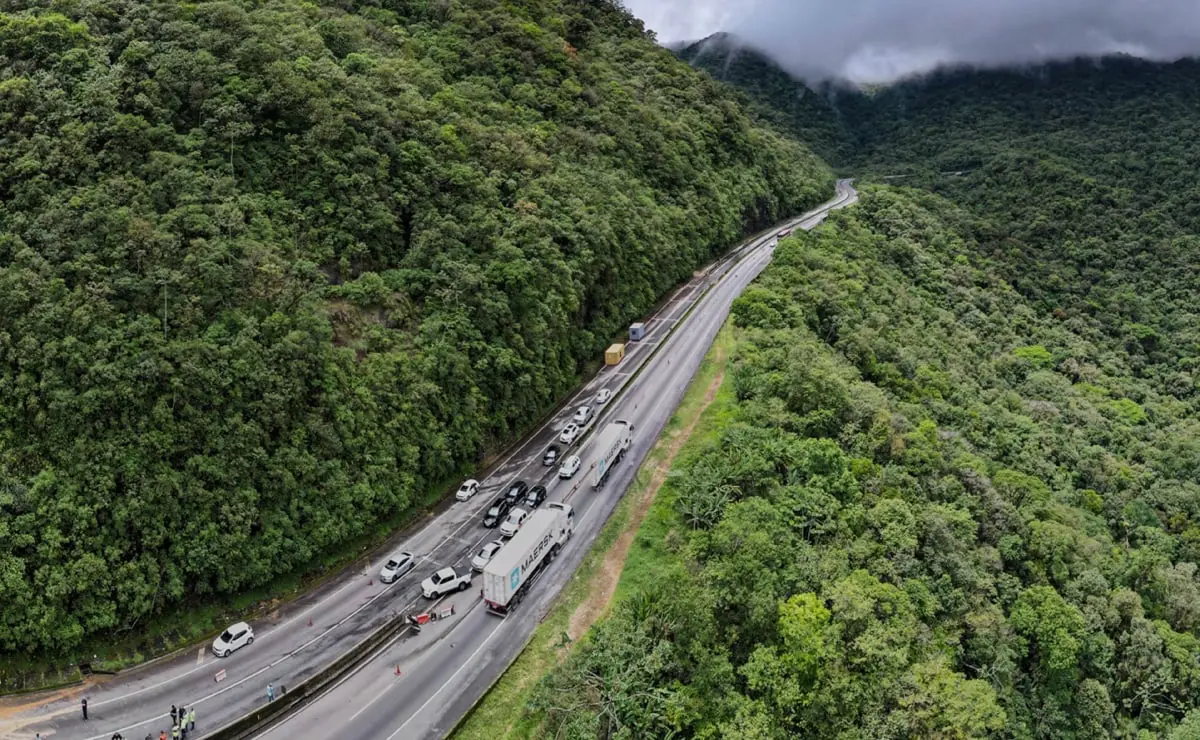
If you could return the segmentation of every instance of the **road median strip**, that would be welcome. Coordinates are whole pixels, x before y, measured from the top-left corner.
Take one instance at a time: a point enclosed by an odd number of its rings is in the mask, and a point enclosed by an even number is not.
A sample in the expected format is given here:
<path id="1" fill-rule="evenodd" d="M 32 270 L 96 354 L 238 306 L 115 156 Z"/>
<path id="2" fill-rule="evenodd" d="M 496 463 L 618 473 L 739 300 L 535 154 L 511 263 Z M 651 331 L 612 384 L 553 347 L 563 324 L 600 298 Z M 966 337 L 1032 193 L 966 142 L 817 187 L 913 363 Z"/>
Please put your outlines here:
<path id="1" fill-rule="evenodd" d="M 407 616 L 401 615 L 392 618 L 363 641 L 343 654 L 319 672 L 289 689 L 280 685 L 280 697 L 223 726 L 207 737 L 211 740 L 250 740 L 302 709 L 315 699 L 359 668 L 380 648 L 399 636 L 410 624 Z"/>

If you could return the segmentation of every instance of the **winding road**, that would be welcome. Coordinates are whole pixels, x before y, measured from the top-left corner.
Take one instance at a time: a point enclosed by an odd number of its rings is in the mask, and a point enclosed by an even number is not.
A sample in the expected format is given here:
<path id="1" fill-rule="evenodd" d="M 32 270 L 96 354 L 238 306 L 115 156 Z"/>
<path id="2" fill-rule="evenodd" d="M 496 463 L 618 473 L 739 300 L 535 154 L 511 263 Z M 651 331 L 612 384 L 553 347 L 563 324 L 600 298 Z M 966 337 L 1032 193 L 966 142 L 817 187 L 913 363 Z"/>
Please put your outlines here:
<path id="1" fill-rule="evenodd" d="M 504 620 L 487 614 L 479 598 L 480 577 L 471 590 L 441 599 L 440 606 L 455 605 L 455 616 L 427 624 L 421 631 L 405 630 L 340 683 L 259 737 L 272 739 L 402 740 L 444 736 L 517 656 L 563 586 L 567 583 L 674 411 L 739 293 L 768 265 L 780 231 L 817 226 L 829 211 L 853 204 L 858 198 L 849 180 L 841 180 L 835 199 L 744 244 L 679 288 L 647 322 L 646 338 L 628 345 L 624 362 L 603 369 L 481 482 L 479 494 L 467 502 L 450 504 L 415 530 L 394 538 L 371 559 L 253 625 L 256 642 L 224 659 L 214 658 L 206 645 L 76 690 L 45 696 L 11 697 L 0 703 L 0 738 L 32 738 L 37 731 L 47 740 L 108 740 L 116 731 L 133 740 L 168 729 L 172 704 L 196 708 L 197 728 L 190 738 L 200 738 L 266 702 L 266 685 L 294 685 L 317 672 L 357 644 L 393 615 L 426 611 L 430 606 L 420 595 L 420 581 L 442 566 L 465 568 L 478 549 L 499 534 L 481 527 L 482 512 L 513 479 L 548 486 L 550 501 L 565 500 L 575 508 L 576 530 L 560 556 L 543 572 L 518 610 Z M 603 387 L 614 393 L 570 450 L 583 458 L 583 469 L 571 481 L 558 481 L 555 469 L 541 466 L 541 455 L 578 407 Z M 590 436 L 610 420 L 620 418 L 634 423 L 633 445 L 601 489 L 593 491 L 587 471 L 593 463 Z M 390 586 L 378 582 L 379 558 L 400 548 L 418 554 L 417 569 Z M 89 721 L 82 721 L 78 703 L 85 694 L 89 701 Z"/>

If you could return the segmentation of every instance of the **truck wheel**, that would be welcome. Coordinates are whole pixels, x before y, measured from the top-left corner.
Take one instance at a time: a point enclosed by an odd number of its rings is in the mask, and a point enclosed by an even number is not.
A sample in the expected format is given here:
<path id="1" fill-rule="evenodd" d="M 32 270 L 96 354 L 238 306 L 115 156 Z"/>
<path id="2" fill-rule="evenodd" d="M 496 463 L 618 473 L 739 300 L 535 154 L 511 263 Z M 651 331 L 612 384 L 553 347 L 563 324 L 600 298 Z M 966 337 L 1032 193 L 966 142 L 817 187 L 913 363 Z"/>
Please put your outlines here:
<path id="1" fill-rule="evenodd" d="M 459 584 L 458 590 L 461 591 L 466 590 L 470 585 L 470 583 L 466 582 L 464 582 Z"/>

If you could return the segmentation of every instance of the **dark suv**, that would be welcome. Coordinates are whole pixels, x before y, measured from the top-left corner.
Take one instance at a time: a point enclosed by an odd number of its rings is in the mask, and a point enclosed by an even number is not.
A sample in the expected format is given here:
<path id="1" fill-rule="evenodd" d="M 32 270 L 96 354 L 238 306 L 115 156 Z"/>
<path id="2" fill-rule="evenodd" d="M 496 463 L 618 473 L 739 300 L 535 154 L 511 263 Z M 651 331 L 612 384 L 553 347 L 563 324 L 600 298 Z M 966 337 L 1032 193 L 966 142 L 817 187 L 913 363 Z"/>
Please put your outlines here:
<path id="1" fill-rule="evenodd" d="M 487 511 L 484 518 L 483 523 L 486 528 L 495 528 L 503 521 L 508 512 L 512 507 L 513 503 L 506 497 L 500 497 L 495 500 L 492 505 Z"/>
<path id="2" fill-rule="evenodd" d="M 527 510 L 531 510 L 539 506 L 545 499 L 547 495 L 547 491 L 544 486 L 538 485 L 530 489 L 525 498 L 523 507 Z"/>
<path id="3" fill-rule="evenodd" d="M 550 446 L 546 451 L 543 457 L 542 462 L 543 466 L 552 466 L 556 463 L 560 451 L 557 446 Z"/>
<path id="4" fill-rule="evenodd" d="M 526 482 L 518 480 L 512 483 L 505 496 L 508 502 L 510 507 L 519 503 L 530 487 Z"/>

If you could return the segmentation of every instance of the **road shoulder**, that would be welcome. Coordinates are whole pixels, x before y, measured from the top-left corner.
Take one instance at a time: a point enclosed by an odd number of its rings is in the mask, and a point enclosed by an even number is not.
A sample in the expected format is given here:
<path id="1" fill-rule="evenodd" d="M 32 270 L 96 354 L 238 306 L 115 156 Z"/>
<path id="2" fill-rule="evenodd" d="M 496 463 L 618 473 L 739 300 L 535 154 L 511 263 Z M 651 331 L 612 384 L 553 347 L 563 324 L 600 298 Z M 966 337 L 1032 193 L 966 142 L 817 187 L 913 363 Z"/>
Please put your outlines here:
<path id="1" fill-rule="evenodd" d="M 713 418 L 720 418 L 732 392 L 723 383 L 734 341 L 732 329 L 727 322 L 710 349 L 683 400 L 637 474 L 634 483 L 600 533 L 582 563 L 520 655 L 455 729 L 454 740 L 500 740 L 531 737 L 541 720 L 524 712 L 526 705 L 539 680 L 568 654 L 572 644 L 581 638 L 627 588 L 627 581 L 639 582 L 649 566 L 662 555 L 669 530 L 671 498 L 658 496 L 677 457 L 689 440 L 713 432 Z"/>

